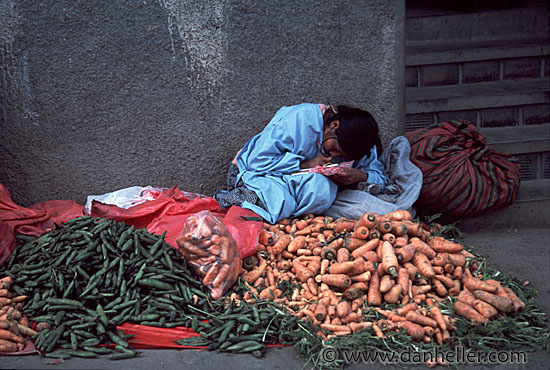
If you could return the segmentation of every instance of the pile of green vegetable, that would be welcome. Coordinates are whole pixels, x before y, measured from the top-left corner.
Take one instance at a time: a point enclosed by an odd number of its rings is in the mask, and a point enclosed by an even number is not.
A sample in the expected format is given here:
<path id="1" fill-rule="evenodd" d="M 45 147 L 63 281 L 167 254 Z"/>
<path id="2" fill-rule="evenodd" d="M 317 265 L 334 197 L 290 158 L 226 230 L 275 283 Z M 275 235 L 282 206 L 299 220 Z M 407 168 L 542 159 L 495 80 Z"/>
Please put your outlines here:
<path id="1" fill-rule="evenodd" d="M 48 357 L 63 358 L 76 357 L 94 357 L 99 354 L 109 353 L 111 359 L 129 358 L 138 354 L 127 342 L 132 340 L 117 329 L 117 325 L 127 322 L 159 327 L 191 327 L 203 336 L 190 339 L 188 345 L 207 345 L 212 349 L 234 352 L 254 352 L 260 356 L 266 344 L 279 342 L 279 329 L 300 324 L 297 319 L 286 314 L 284 310 L 271 302 L 252 306 L 223 300 L 212 301 L 208 291 L 193 275 L 177 251 L 165 242 L 162 235 L 152 235 L 144 229 L 137 229 L 122 222 L 84 216 L 71 220 L 38 238 L 18 235 L 19 244 L 0 274 L 11 276 L 14 282 L 12 288 L 17 294 L 30 296 L 22 310 L 36 323 L 47 323 L 48 329 L 40 331 L 35 339 L 35 346 Z"/>

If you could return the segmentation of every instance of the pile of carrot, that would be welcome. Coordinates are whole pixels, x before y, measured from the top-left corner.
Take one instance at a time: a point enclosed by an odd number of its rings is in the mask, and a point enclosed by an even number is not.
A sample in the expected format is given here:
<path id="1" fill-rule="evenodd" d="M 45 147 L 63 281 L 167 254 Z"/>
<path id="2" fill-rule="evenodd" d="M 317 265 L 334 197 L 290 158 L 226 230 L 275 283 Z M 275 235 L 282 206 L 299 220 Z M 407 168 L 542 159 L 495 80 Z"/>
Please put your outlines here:
<path id="1" fill-rule="evenodd" d="M 485 280 L 477 273 L 478 267 L 471 254 L 461 244 L 432 234 L 423 224 L 413 221 L 410 212 L 399 210 L 383 215 L 366 213 L 358 220 L 308 215 L 295 219 L 284 219 L 273 225 L 265 223 L 259 238 L 259 252 L 256 256 L 258 266 L 242 271 L 241 278 L 249 289 L 242 297 L 233 297 L 250 302 L 260 299 L 268 299 L 287 306 L 291 313 L 318 326 L 320 335 L 326 338 L 360 332 L 368 328 L 381 338 L 388 332 L 404 330 L 413 340 L 443 344 L 455 329 L 455 318 L 443 313 L 440 304 L 445 298 L 453 297 L 455 313 L 474 323 L 484 322 L 502 315 L 510 315 L 522 310 L 525 305 L 511 290 L 494 280 Z M 365 319 L 364 310 L 369 307 L 379 313 L 383 319 L 371 321 Z M 283 279 L 297 287 L 287 295 L 279 286 Z"/>
<path id="2" fill-rule="evenodd" d="M 28 297 L 23 295 L 19 295 L 9 290 L 13 281 L 11 276 L 0 278 L 0 353 L 10 353 L 24 350 L 26 339 L 31 337 L 37 333 L 29 327 L 29 321 L 26 315 L 21 312 L 23 305 L 23 301 Z"/>

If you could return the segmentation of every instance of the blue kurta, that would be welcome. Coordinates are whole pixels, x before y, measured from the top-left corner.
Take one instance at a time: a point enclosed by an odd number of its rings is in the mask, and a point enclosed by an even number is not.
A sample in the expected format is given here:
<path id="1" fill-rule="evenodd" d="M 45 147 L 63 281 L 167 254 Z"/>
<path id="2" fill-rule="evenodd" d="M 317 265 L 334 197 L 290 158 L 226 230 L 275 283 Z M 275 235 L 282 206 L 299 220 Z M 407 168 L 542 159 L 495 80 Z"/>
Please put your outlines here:
<path id="1" fill-rule="evenodd" d="M 272 224 L 283 218 L 294 217 L 307 213 L 320 214 L 332 205 L 339 186 L 326 176 L 314 173 L 297 175 L 291 174 L 300 170 L 300 162 L 314 158 L 320 155 L 318 143 L 323 142 L 323 117 L 319 104 L 304 103 L 298 105 L 281 108 L 275 115 L 263 131 L 253 137 L 246 143 L 237 157 L 237 163 L 240 171 L 237 180 L 242 180 L 247 188 L 255 192 L 265 207 L 265 209 L 245 201 L 240 207 L 250 209 Z M 378 161 L 374 147 L 370 155 L 354 162 L 354 166 L 368 174 L 368 182 L 380 184 L 384 186 L 387 180 L 383 173 L 383 165 Z"/>

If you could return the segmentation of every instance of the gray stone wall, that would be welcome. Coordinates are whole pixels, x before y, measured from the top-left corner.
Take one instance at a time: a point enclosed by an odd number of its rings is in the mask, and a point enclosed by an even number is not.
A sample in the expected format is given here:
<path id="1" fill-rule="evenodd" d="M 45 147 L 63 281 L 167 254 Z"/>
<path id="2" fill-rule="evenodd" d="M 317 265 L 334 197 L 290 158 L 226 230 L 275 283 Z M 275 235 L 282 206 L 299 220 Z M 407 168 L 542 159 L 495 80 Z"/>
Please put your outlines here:
<path id="1" fill-rule="evenodd" d="M 306 101 L 357 106 L 371 111 L 379 123 L 385 144 L 403 130 L 404 120 L 404 0 L 301 1 L 159 0 L 75 1 L 8 0 L 0 3 L 0 183 L 7 187 L 16 203 L 24 205 L 51 199 L 72 199 L 83 204 L 87 195 L 104 193 L 134 185 L 177 186 L 185 191 L 210 195 L 224 184 L 227 167 L 234 154 L 249 137 L 260 131 L 279 107 Z"/>

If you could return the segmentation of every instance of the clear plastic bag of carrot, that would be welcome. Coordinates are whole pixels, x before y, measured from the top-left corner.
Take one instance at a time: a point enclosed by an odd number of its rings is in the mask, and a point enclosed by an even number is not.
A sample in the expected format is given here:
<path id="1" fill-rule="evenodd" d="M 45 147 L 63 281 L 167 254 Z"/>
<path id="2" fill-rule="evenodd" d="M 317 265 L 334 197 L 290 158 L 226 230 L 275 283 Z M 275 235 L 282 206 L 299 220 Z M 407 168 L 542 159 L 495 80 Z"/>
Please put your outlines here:
<path id="1" fill-rule="evenodd" d="M 288 307 L 291 313 L 320 327 L 319 334 L 325 337 L 346 335 L 370 329 L 374 335 L 381 336 L 393 331 L 407 331 L 412 340 L 441 343 L 448 341 L 455 328 L 455 315 L 462 316 L 473 324 L 494 319 L 500 315 L 511 315 L 525 307 L 511 291 L 497 286 L 499 282 L 483 281 L 482 276 L 477 276 L 474 256 L 458 243 L 433 234 L 427 226 L 413 219 L 408 211 L 399 210 L 384 215 L 366 213 L 358 220 L 307 215 L 292 219 L 284 219 L 273 225 L 266 223 L 259 238 L 260 250 L 255 259 L 257 266 L 247 266 L 240 276 L 249 289 L 240 299 L 250 302 L 267 298 Z M 454 316 L 440 303 L 449 302 L 448 297 L 459 303 L 454 308 Z M 292 292 L 284 291 L 280 284 L 285 279 L 293 288 Z M 378 319 L 373 320 L 372 311 Z"/>
<path id="2" fill-rule="evenodd" d="M 220 219 L 208 211 L 204 210 L 190 216 L 186 219 L 182 230 L 176 240 L 180 253 L 185 259 L 187 263 L 202 280 L 203 285 L 209 288 L 212 299 L 217 299 L 223 296 L 237 280 L 241 270 L 241 261 L 236 242 Z"/>

